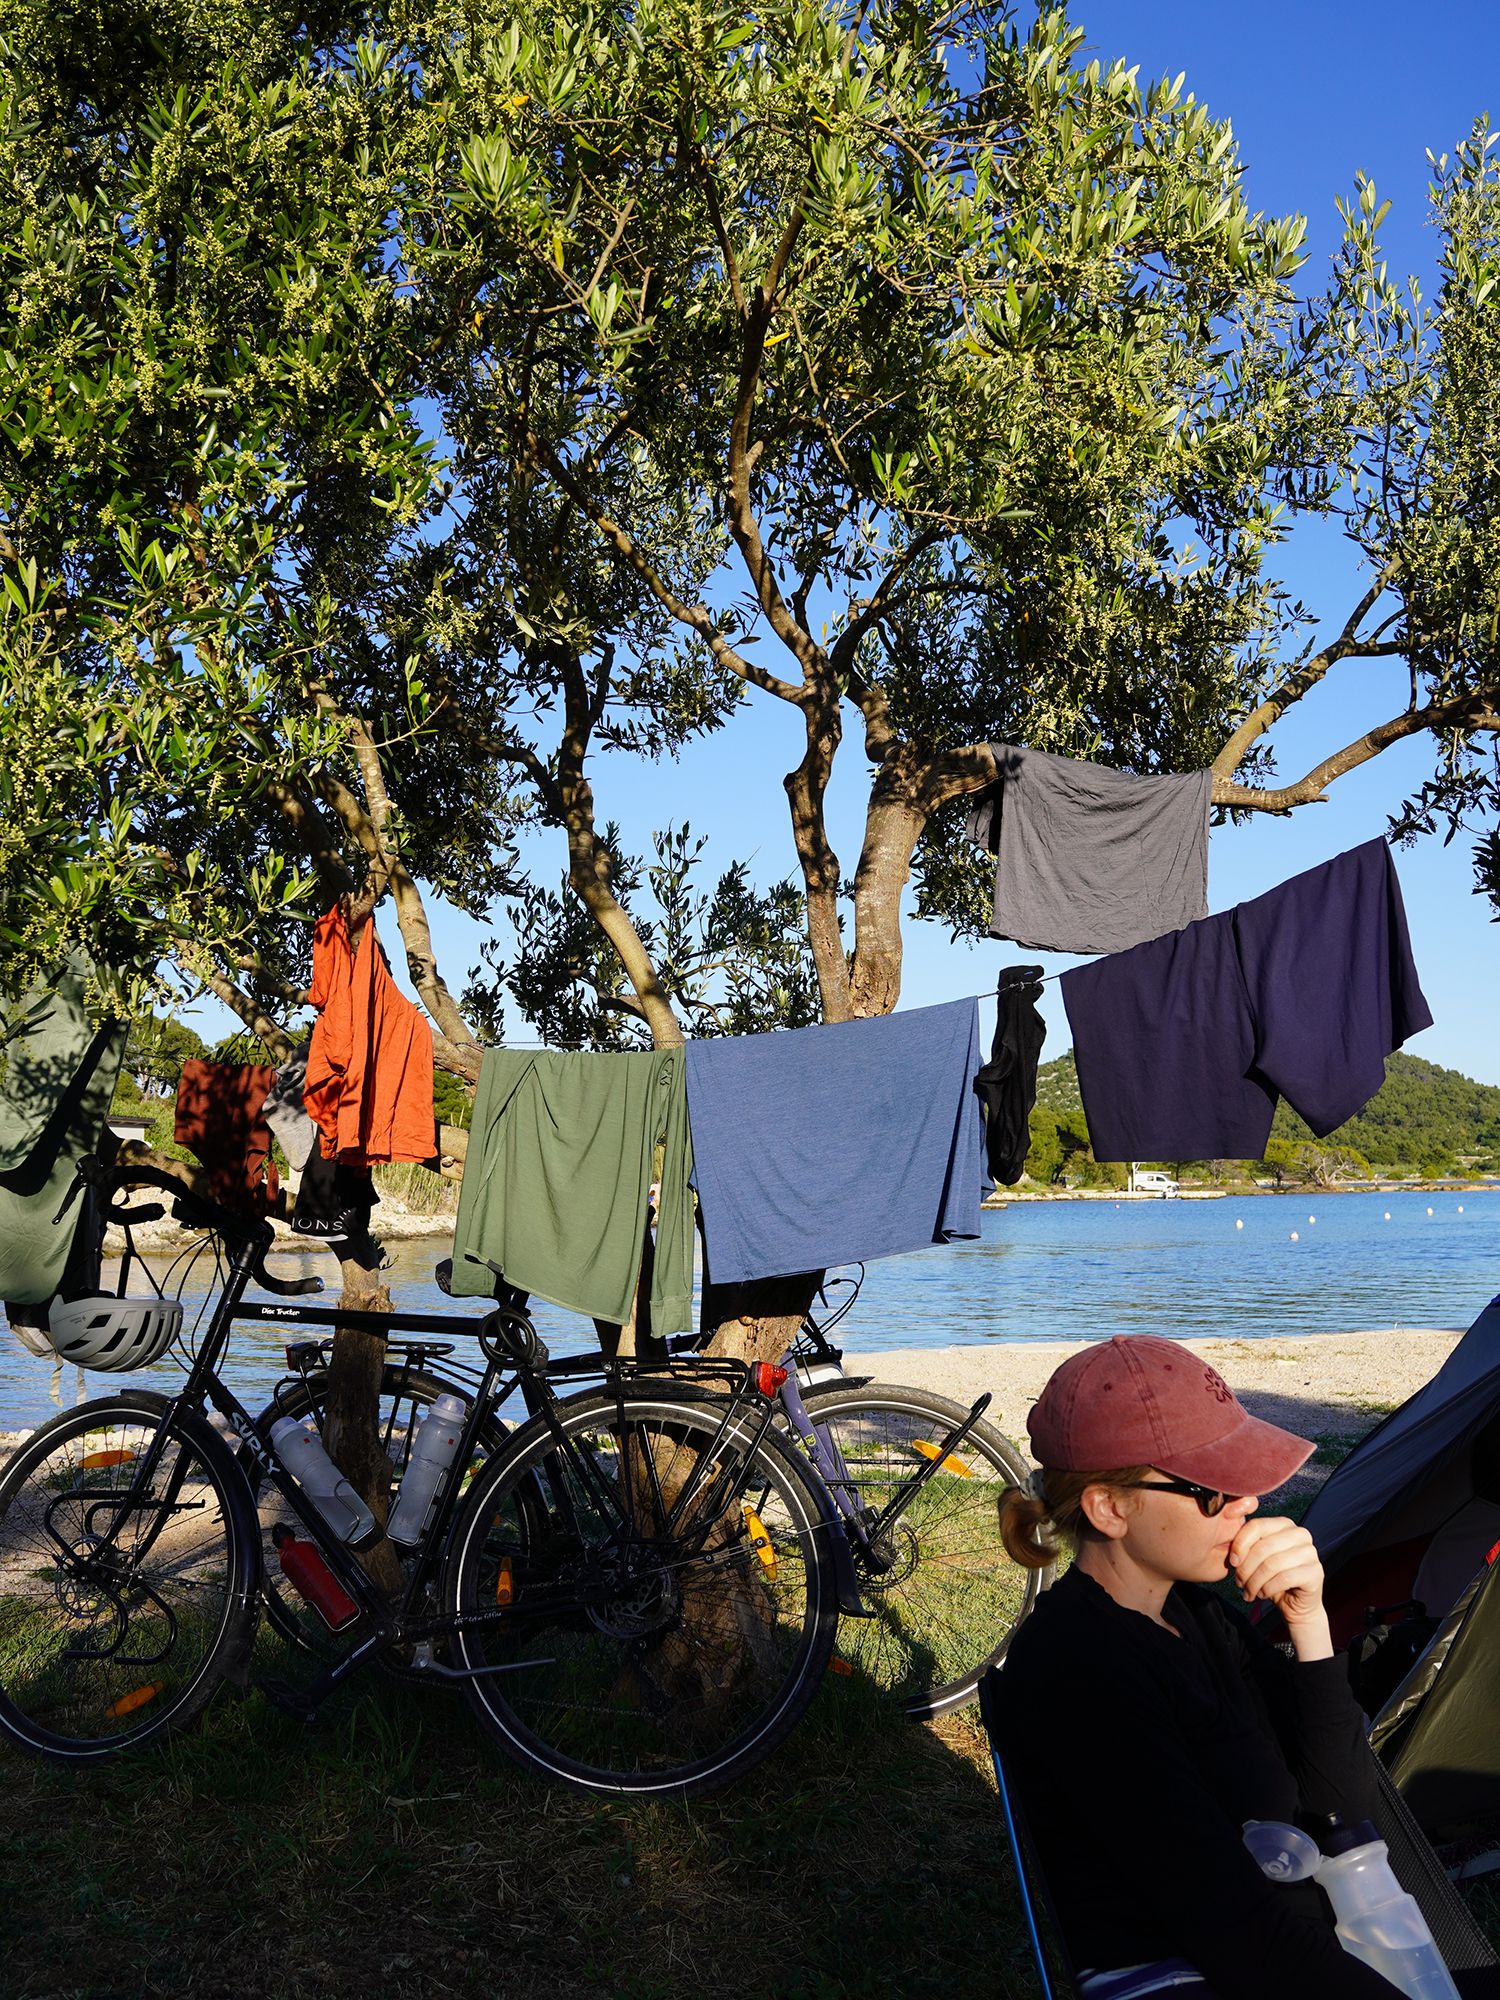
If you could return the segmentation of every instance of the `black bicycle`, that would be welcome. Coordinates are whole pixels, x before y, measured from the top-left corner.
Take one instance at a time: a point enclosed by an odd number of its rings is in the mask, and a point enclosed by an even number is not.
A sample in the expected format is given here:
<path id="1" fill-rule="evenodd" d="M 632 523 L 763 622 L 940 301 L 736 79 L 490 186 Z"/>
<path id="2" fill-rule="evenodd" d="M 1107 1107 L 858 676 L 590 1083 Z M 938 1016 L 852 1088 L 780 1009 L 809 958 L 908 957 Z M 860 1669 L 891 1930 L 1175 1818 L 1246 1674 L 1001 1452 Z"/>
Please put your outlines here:
<path id="1" fill-rule="evenodd" d="M 774 1433 L 776 1369 L 698 1361 L 653 1378 L 615 1368 L 592 1389 L 560 1399 L 548 1379 L 548 1354 L 525 1315 L 501 1304 L 478 1320 L 358 1313 L 245 1300 L 252 1283 L 286 1299 L 322 1290 L 318 1278 L 284 1279 L 266 1269 L 270 1225 L 228 1215 L 147 1169 L 97 1177 L 108 1200 L 125 1185 L 165 1188 L 183 1222 L 216 1231 L 226 1249 L 226 1278 L 177 1396 L 125 1390 L 62 1414 L 20 1445 L 0 1478 L 0 1731 L 25 1748 L 74 1763 L 155 1742 L 192 1722 L 225 1683 L 248 1684 L 266 1560 L 261 1521 L 268 1507 L 336 1587 L 314 1595 L 350 1607 L 309 1681 L 257 1680 L 288 1711 L 309 1720 L 336 1687 L 372 1660 L 463 1688 L 481 1725 L 523 1766 L 596 1793 L 691 1794 L 724 1785 L 774 1749 L 806 1709 L 829 1663 L 839 1605 L 859 1606 L 837 1508 L 805 1461 Z M 356 1324 L 388 1334 L 473 1333 L 484 1360 L 449 1476 L 421 1545 L 402 1558 L 398 1588 L 376 1582 L 269 1449 L 263 1431 L 218 1374 L 236 1320 Z M 495 1408 L 518 1388 L 532 1412 L 513 1432 L 497 1428 Z"/>
<path id="2" fill-rule="evenodd" d="M 984 1670 L 1003 1658 L 1015 1630 L 1051 1576 L 1017 1567 L 1003 1547 L 998 1502 L 1005 1489 L 1028 1477 L 1027 1460 L 985 1418 L 988 1396 L 967 1407 L 926 1389 L 849 1374 L 829 1337 L 854 1307 L 864 1274 L 830 1278 L 783 1362 L 774 1423 L 777 1434 L 802 1450 L 832 1500 L 867 1616 L 841 1624 L 834 1663 L 915 1721 L 929 1719 L 972 1700 Z M 441 1392 L 475 1395 L 478 1384 L 449 1339 L 421 1338 L 388 1345 L 380 1392 L 380 1435 L 396 1492 L 421 1421 Z M 323 1428 L 329 1365 L 329 1344 L 310 1340 L 287 1346 L 288 1375 L 256 1423 L 265 1441 L 277 1416 L 290 1413 Z M 278 1518 L 275 1488 L 267 1484 L 260 1495 L 268 1616 L 284 1637 L 313 1654 L 325 1654 L 333 1642 L 314 1615 L 285 1587 L 269 1543 Z M 473 1479 L 482 1460 L 504 1448 L 508 1429 L 493 1410 L 477 1432 L 463 1477 Z M 555 1364 L 553 1373 L 599 1376 L 603 1363 L 595 1355 Z M 685 1338 L 670 1345 L 689 1358 L 697 1343 Z"/>

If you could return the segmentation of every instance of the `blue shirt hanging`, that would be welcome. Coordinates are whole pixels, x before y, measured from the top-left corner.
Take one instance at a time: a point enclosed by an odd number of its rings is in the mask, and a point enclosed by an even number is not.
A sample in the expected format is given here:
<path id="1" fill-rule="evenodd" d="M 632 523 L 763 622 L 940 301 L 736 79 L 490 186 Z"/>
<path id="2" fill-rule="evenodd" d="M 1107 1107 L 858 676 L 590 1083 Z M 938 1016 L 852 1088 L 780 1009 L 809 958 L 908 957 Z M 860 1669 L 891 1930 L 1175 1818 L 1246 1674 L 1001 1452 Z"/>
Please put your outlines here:
<path id="1" fill-rule="evenodd" d="M 967 1000 L 847 1023 L 688 1043 L 686 1054 L 688 1108 L 709 1278 L 718 1285 L 821 1269 L 979 1235 L 983 1128 L 973 1081 L 981 1061 L 977 1002 Z"/>

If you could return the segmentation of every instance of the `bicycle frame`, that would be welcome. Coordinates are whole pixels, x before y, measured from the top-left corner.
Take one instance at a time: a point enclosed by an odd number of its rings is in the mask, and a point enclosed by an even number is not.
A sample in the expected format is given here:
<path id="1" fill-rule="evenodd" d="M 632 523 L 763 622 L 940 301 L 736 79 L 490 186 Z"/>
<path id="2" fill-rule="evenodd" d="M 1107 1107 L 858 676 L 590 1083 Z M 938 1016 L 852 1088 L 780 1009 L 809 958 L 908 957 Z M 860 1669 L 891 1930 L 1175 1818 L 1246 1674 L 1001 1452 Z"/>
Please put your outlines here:
<path id="1" fill-rule="evenodd" d="M 309 1718 L 335 1688 L 377 1653 L 397 1640 L 421 1647 L 439 1636 L 507 1621 L 518 1614 L 508 1606 L 433 1614 L 420 1606 L 445 1558 L 450 1529 L 462 1495 L 459 1481 L 446 1482 L 424 1540 L 409 1556 L 400 1596 L 392 1600 L 328 1526 L 262 1437 L 254 1417 L 217 1373 L 235 1321 L 349 1327 L 380 1333 L 471 1333 L 477 1336 L 486 1365 L 461 1429 L 454 1462 L 467 1463 L 487 1415 L 520 1386 L 532 1416 L 544 1422 L 583 1489 L 630 1542 L 641 1538 L 628 1478 L 617 1491 L 587 1451 L 580 1451 L 557 1417 L 558 1402 L 544 1374 L 498 1353 L 507 1325 L 530 1327 L 523 1317 L 502 1306 L 478 1318 L 274 1304 L 243 1299 L 252 1276 L 270 1277 L 258 1264 L 265 1245 L 243 1237 L 230 1247 L 226 1280 L 180 1391 L 164 1400 L 157 1431 L 127 1490 L 101 1494 L 115 1516 L 93 1554 L 114 1549 L 126 1520 L 144 1507 L 158 1511 L 160 1521 L 139 1546 L 148 1550 L 166 1523 L 176 1488 L 170 1480 L 165 1500 L 149 1492 L 174 1422 L 210 1407 L 221 1416 L 359 1608 L 361 1625 L 345 1652 L 303 1689 L 263 1680 L 259 1685 L 285 1708 Z M 733 1477 L 719 1462 L 719 1447 L 731 1427 L 747 1413 L 756 1419 L 745 1459 L 751 1458 L 774 1418 L 771 1399 L 749 1399 L 748 1372 L 735 1364 L 707 1364 L 741 1385 L 725 1402 L 714 1438 L 674 1501 L 667 1504 L 649 1451 L 642 1455 L 654 1496 L 658 1534 L 679 1535 L 693 1505 L 699 1506 L 702 1526 L 683 1546 L 707 1539 L 718 1519 L 712 1482 Z M 464 1680 L 551 1664 L 541 1658 L 469 1669 L 450 1666 L 427 1657 L 422 1670 L 444 1679 Z M 589 1356 L 554 1365 L 557 1373 L 615 1381 L 624 1433 L 625 1375 Z M 256 1520 L 255 1495 L 241 1459 L 230 1459 L 241 1483 L 246 1527 Z M 565 1516 L 573 1513 L 567 1480 L 549 1482 Z M 548 1602 L 546 1585 L 528 1593 L 526 1616 Z M 576 1608 L 579 1588 L 573 1583 L 563 1595 Z M 258 1574 L 263 1553 L 252 1530 Z"/>

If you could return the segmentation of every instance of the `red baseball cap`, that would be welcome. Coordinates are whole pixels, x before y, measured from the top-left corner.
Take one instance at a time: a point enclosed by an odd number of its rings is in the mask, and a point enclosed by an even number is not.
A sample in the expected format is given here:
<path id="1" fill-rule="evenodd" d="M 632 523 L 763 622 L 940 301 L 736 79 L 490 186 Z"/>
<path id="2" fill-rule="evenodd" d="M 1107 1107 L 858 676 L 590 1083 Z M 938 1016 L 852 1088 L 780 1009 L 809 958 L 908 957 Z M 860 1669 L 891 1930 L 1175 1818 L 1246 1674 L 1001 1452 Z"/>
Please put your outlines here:
<path id="1" fill-rule="evenodd" d="M 1178 1341 L 1153 1336 L 1117 1336 L 1070 1357 L 1052 1375 L 1029 1415 L 1028 1429 L 1035 1457 L 1043 1467 L 1082 1472 L 1144 1465 L 1230 1494 L 1260 1494 L 1279 1487 L 1311 1456 L 1314 1444 L 1248 1413 L 1213 1368 Z"/>

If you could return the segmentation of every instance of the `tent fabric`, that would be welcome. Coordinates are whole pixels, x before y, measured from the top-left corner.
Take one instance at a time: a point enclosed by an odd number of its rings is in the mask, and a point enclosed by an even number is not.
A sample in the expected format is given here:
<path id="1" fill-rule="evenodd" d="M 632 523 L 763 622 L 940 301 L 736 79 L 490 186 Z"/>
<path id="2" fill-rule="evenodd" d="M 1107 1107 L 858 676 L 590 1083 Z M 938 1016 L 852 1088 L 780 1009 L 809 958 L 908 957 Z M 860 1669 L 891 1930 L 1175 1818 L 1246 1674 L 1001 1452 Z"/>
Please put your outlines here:
<path id="1" fill-rule="evenodd" d="M 1423 1654 L 1375 1719 L 1370 1739 L 1419 1824 L 1439 1838 L 1500 1813 L 1500 1735 L 1494 1720 L 1500 1709 L 1500 1562 L 1490 1561 L 1478 1572 L 1440 1626 Z"/>
<path id="2" fill-rule="evenodd" d="M 1329 1575 L 1359 1552 L 1425 1529 L 1432 1532 L 1474 1497 L 1471 1470 L 1461 1463 L 1461 1453 L 1500 1409 L 1500 1300 L 1498 1296 L 1483 1310 L 1434 1377 L 1369 1436 L 1335 1469 L 1303 1517 Z M 1429 1519 L 1403 1518 L 1427 1488 L 1435 1488 Z M 1469 1574 L 1483 1556 L 1485 1544 L 1479 1546 Z M 1448 1606 L 1428 1606 L 1439 1613 Z"/>

